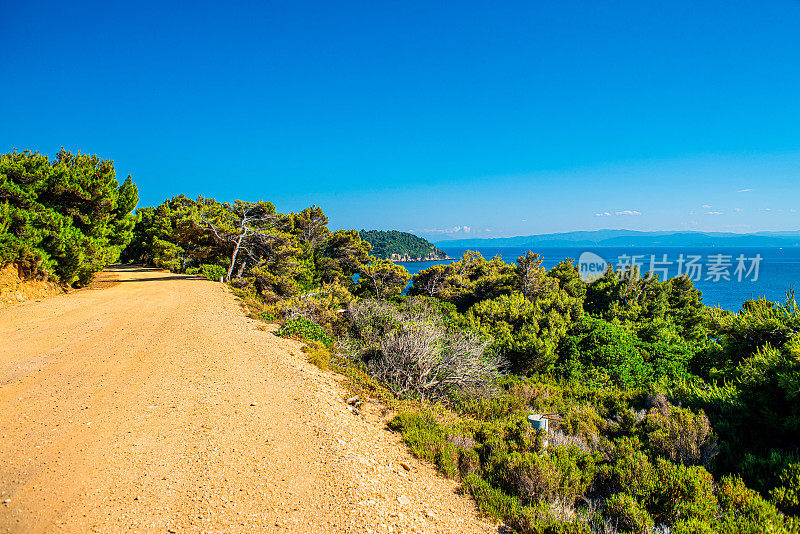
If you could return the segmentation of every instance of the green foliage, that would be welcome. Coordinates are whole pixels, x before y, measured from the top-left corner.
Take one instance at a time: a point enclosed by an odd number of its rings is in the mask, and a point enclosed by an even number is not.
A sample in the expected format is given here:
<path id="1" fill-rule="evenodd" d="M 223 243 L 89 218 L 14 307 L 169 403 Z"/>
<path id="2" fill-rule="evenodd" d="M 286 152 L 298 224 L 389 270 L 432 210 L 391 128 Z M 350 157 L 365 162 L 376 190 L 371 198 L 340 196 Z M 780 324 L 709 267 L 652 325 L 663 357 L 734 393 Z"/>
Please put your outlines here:
<path id="1" fill-rule="evenodd" d="M 388 231 L 372 230 L 368 231 L 362 230 L 359 233 L 361 239 L 372 246 L 372 253 L 379 259 L 392 259 L 393 255 L 406 256 L 414 258 L 446 259 L 447 255 L 425 239 L 409 233 L 394 230 Z"/>
<path id="2" fill-rule="evenodd" d="M 649 534 L 654 526 L 654 521 L 650 515 L 639 503 L 635 498 L 625 493 L 619 493 L 610 497 L 606 502 L 606 514 L 619 531 L 635 534 Z"/>
<path id="3" fill-rule="evenodd" d="M 411 276 L 405 268 L 395 264 L 388 260 L 379 260 L 362 266 L 358 273 L 359 275 L 359 281 L 355 293 L 360 296 L 373 296 L 380 300 L 398 296 L 404 290 L 411 278 Z"/>
<path id="4" fill-rule="evenodd" d="M 656 462 L 656 483 L 658 490 L 653 492 L 645 500 L 647 509 L 656 521 L 673 525 L 688 519 L 693 519 L 706 522 L 711 520 L 715 516 L 717 505 L 717 500 L 715 495 L 712 475 L 702 467 L 693 467 L 676 464 L 659 457 Z"/>
<path id="5" fill-rule="evenodd" d="M 506 263 L 498 256 L 490 260 L 485 260 L 478 252 L 468 251 L 457 261 L 447 265 L 438 265 L 422 271 L 414 276 L 412 286 L 409 291 L 409 295 L 421 295 L 435 297 L 455 305 L 460 312 L 464 312 L 475 303 L 510 293 L 518 284 L 517 276 L 514 267 Z"/>
<path id="6" fill-rule="evenodd" d="M 329 346 L 333 344 L 333 340 L 330 336 L 321 326 L 302 316 L 299 316 L 286 321 L 276 333 L 278 335 L 284 337 L 298 338 L 306 340 L 318 342 L 325 346 Z"/>
<path id="7" fill-rule="evenodd" d="M 331 360 L 331 353 L 330 349 L 318 341 L 306 340 L 306 344 L 300 348 L 307 356 L 307 361 L 323 370 L 328 370 Z"/>
<path id="8" fill-rule="evenodd" d="M 147 207 L 137 210 L 138 219 L 133 230 L 133 239 L 122 255 L 122 259 L 127 262 L 141 263 L 182 273 L 187 268 L 200 263 L 216 262 L 220 260 L 219 256 L 212 253 L 212 241 L 195 222 L 199 219 L 200 203 L 181 195 L 168 200 L 156 207 Z"/>
<path id="9" fill-rule="evenodd" d="M 493 347 L 507 358 L 516 372 L 524 373 L 550 371 L 557 358 L 557 348 L 570 326 L 581 315 L 578 303 L 564 291 L 554 287 L 540 291 L 534 300 L 527 299 L 522 292 L 515 292 L 492 299 L 479 302 L 470 308 L 467 314 L 467 320 L 470 327 L 482 332 L 494 339 Z"/>
<path id="10" fill-rule="evenodd" d="M 304 316 L 323 327 L 328 332 L 336 335 L 343 333 L 346 328 L 346 318 L 343 312 L 354 297 L 345 286 L 337 283 L 324 283 L 320 286 L 315 288 L 309 293 L 286 297 L 277 301 L 274 305 L 280 316 L 291 317 L 298 315 Z"/>
<path id="11" fill-rule="evenodd" d="M 457 477 L 460 472 L 458 467 L 459 457 L 459 450 L 463 450 L 463 447 L 458 447 L 448 440 L 450 438 L 452 429 L 438 423 L 434 414 L 429 411 L 406 411 L 398 414 L 388 424 L 389 428 L 402 433 L 403 440 L 415 456 L 437 465 L 442 474 L 451 477 Z"/>
<path id="12" fill-rule="evenodd" d="M 296 236 L 298 241 L 302 244 L 303 248 L 310 250 L 314 250 L 321 243 L 325 240 L 330 233 L 327 227 L 328 219 L 324 214 L 321 208 L 317 206 L 312 206 L 297 213 L 293 213 L 286 216 L 284 220 L 284 230 Z"/>
<path id="13" fill-rule="evenodd" d="M 726 476 L 721 479 L 718 486 L 717 494 L 720 507 L 720 512 L 716 523 L 717 531 L 723 534 L 735 533 L 752 534 L 767 532 L 790 532 L 789 524 L 776 508 L 766 501 L 755 491 L 746 487 L 741 478 L 737 476 Z"/>
<path id="14" fill-rule="evenodd" d="M 772 501 L 782 510 L 793 515 L 800 515 L 800 463 L 793 463 L 788 465 L 782 470 L 778 476 L 778 485 L 770 490 L 770 496 Z"/>
<path id="15" fill-rule="evenodd" d="M 512 520 L 521 516 L 521 507 L 518 499 L 506 494 L 501 490 L 491 485 L 485 480 L 475 475 L 469 475 L 464 481 L 464 486 L 477 502 L 479 508 L 482 513 L 496 520 Z"/>
<path id="16" fill-rule="evenodd" d="M 717 452 L 717 443 L 708 419 L 702 410 L 696 413 L 690 410 L 673 406 L 665 406 L 660 409 L 652 408 L 642 423 L 642 431 L 650 448 L 673 462 L 688 465 L 702 465 L 709 467 Z"/>
<path id="17" fill-rule="evenodd" d="M 130 239 L 135 218 L 131 213 L 138 200 L 138 191 L 129 176 L 121 185 L 117 181 L 112 161 L 93 156 L 68 152 L 62 148 L 52 162 L 44 155 L 27 151 L 0 155 L 0 265 L 15 263 L 26 276 L 51 278 L 64 284 L 86 285 L 97 272 L 116 260 Z"/>
<path id="18" fill-rule="evenodd" d="M 199 272 L 205 277 L 210 280 L 214 281 L 218 281 L 225 277 L 226 272 L 225 268 L 219 265 L 209 264 L 202 264 L 199 268 Z"/>
<path id="19" fill-rule="evenodd" d="M 623 388 L 646 385 L 652 378 L 652 367 L 645 362 L 645 358 L 636 335 L 619 323 L 614 323 L 591 317 L 584 317 L 570 329 L 569 336 L 563 342 L 560 351 L 562 360 L 577 377 L 593 372 Z"/>
<path id="20" fill-rule="evenodd" d="M 783 511 L 798 513 L 792 502 L 792 485 L 786 486 L 778 477 L 798 461 L 797 445 L 800 441 L 800 338 L 800 314 L 794 299 L 790 297 L 784 304 L 774 304 L 763 300 L 749 301 L 735 314 L 713 310 L 710 315 L 716 343 L 702 353 L 699 364 L 694 363 L 706 377 L 706 382 L 683 383 L 676 391 L 685 401 L 704 408 L 719 437 L 721 453 L 717 462 L 719 471 L 739 473 L 746 482 L 765 496 L 771 496 Z"/>
<path id="21" fill-rule="evenodd" d="M 353 275 L 358 274 L 362 267 L 370 262 L 370 245 L 367 241 L 363 241 L 355 230 L 340 230 L 327 234 L 314 256 L 315 264 L 320 282 L 327 283 L 352 284 Z"/>
<path id="22" fill-rule="evenodd" d="M 712 327 L 722 349 L 717 360 L 712 362 L 713 367 L 700 369 L 712 377 L 717 374 L 728 378 L 741 374 L 736 369 L 743 361 L 770 346 L 779 350 L 788 345 L 791 340 L 795 339 L 800 331 L 800 316 L 795 300 L 791 297 L 783 304 L 770 302 L 764 299 L 749 300 L 744 303 L 739 313 L 733 313 L 716 310 L 710 315 Z"/>

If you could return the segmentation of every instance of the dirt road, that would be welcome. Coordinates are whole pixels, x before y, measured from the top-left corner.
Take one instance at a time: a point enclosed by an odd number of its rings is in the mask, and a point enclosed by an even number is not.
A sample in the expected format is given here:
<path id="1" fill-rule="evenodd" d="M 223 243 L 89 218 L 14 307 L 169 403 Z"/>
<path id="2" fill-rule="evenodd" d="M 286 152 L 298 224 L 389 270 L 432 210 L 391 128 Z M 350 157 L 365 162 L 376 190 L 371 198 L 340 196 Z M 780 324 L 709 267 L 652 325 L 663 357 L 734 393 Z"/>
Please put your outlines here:
<path id="1" fill-rule="evenodd" d="M 350 413 L 342 399 L 346 395 L 334 375 L 307 364 L 294 341 L 277 338 L 243 315 L 232 295 L 219 283 L 136 267 L 113 267 L 94 288 L 0 310 L 0 532 L 493 532 L 495 526 L 477 518 L 472 501 L 455 493 L 455 484 L 436 475 L 430 467 L 411 458 L 374 408 L 359 416 Z"/>

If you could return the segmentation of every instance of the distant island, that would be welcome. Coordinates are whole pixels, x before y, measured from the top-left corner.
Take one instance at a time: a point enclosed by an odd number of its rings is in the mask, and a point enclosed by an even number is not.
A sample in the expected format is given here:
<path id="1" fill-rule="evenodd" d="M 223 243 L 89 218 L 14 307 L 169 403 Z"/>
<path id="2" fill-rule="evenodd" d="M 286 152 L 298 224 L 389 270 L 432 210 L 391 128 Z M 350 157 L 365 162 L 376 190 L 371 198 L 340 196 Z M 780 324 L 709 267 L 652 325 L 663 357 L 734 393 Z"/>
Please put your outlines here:
<path id="1" fill-rule="evenodd" d="M 430 261 L 452 259 L 444 252 L 425 239 L 410 233 L 393 230 L 389 231 L 373 230 L 361 230 L 359 233 L 362 240 L 369 242 L 372 246 L 372 254 L 381 259 L 386 259 L 397 262 Z"/>
<path id="2" fill-rule="evenodd" d="M 692 232 L 658 231 L 650 232 L 626 230 L 599 230 L 595 231 L 581 231 L 500 238 L 476 239 L 457 239 L 436 242 L 436 245 L 450 247 L 536 247 L 662 247 L 789 247 L 800 246 L 800 231 L 764 232 L 745 234 L 718 232 Z"/>

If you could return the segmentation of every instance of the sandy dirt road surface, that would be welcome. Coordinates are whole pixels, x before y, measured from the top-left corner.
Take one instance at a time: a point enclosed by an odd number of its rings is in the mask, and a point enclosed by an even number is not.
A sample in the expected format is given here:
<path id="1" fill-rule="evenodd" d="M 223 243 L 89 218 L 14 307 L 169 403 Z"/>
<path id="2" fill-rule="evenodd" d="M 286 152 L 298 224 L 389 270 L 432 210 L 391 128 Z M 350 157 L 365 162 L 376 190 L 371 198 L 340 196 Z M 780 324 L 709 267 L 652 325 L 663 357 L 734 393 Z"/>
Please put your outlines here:
<path id="1" fill-rule="evenodd" d="M 337 376 L 307 364 L 295 341 L 278 338 L 242 313 L 234 297 L 219 283 L 142 268 L 114 266 L 102 274 L 93 288 L 0 309 L 0 532 L 497 532 L 496 526 L 478 518 L 472 501 L 456 493 L 456 484 L 436 475 L 432 468 L 413 459 L 386 426 L 376 406 L 357 416 L 348 411 Z"/>

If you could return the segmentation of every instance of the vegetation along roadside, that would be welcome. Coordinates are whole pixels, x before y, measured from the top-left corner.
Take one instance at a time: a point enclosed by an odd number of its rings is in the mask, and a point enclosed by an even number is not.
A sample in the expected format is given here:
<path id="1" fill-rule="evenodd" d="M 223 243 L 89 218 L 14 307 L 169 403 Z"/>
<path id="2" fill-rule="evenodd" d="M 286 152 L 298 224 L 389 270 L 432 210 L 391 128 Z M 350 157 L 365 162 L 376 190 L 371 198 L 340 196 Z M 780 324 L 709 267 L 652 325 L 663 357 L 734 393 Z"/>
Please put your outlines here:
<path id="1" fill-rule="evenodd" d="M 635 272 L 609 272 L 586 284 L 569 258 L 547 271 L 532 251 L 511 264 L 470 251 L 452 264 L 435 266 L 417 274 L 407 295 L 402 292 L 412 278 L 402 266 L 372 256 L 372 246 L 354 230 L 330 231 L 323 211 L 315 205 L 297 213 L 280 214 L 269 201 L 223 203 L 213 199 L 178 196 L 132 214 L 138 194 L 130 178 L 118 184 L 110 161 L 63 151 L 53 160 L 26 151 L 0 157 L 0 263 L 17 265 L 31 276 L 48 277 L 75 286 L 88 283 L 96 272 L 115 259 L 226 280 L 259 319 L 281 323 L 279 334 L 308 340 L 308 359 L 346 374 L 361 392 L 381 398 L 399 412 L 390 424 L 416 455 L 437 465 L 443 474 L 458 479 L 485 513 L 524 533 L 653 532 L 800 532 L 800 311 L 791 293 L 784 302 L 748 300 L 737 314 L 703 306 L 701 295 L 686 277 L 661 280 Z M 532 412 L 549 415 L 549 431 L 534 431 L 526 418 Z"/>

